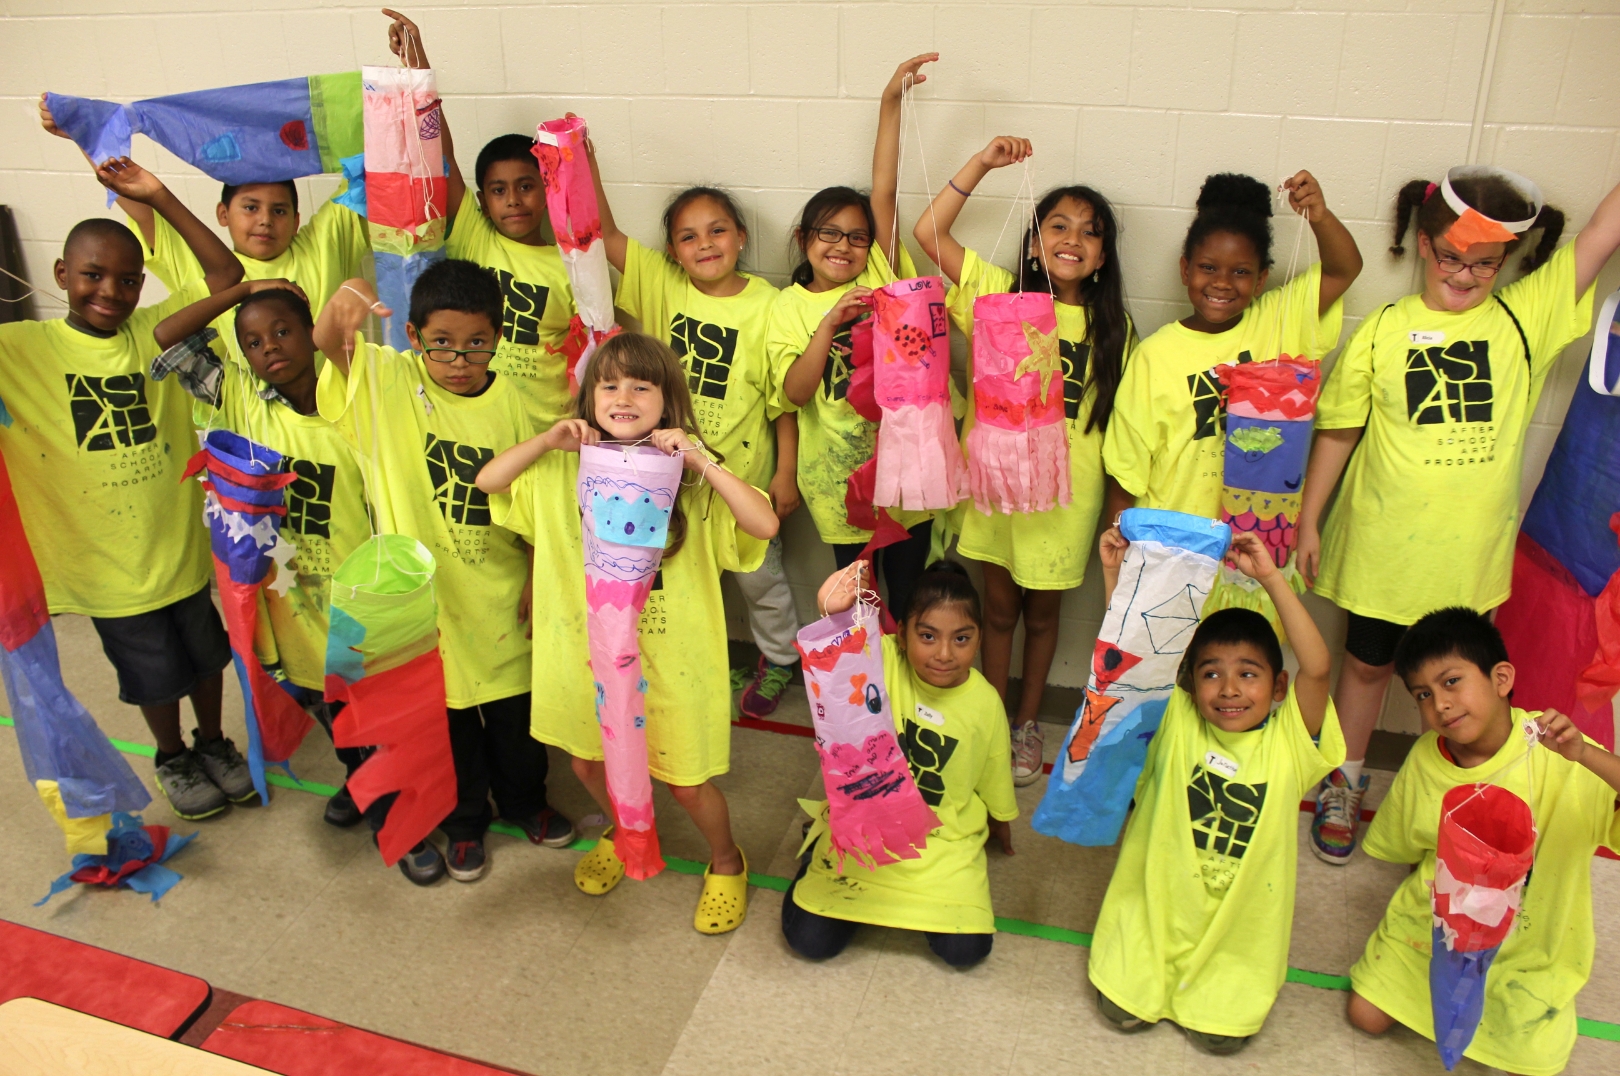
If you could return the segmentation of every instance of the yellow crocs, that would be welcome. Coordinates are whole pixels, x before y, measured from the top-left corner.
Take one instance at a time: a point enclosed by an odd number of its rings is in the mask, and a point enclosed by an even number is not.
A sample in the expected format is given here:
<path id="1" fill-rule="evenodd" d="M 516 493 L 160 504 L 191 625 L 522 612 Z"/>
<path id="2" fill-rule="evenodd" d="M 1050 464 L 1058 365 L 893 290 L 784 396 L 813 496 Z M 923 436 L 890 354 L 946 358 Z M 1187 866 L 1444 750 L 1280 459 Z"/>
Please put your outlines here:
<path id="1" fill-rule="evenodd" d="M 741 925 L 747 913 L 748 867 L 746 856 L 739 847 L 738 851 L 743 861 L 742 871 L 736 875 L 716 875 L 712 873 L 712 864 L 704 871 L 704 886 L 694 917 L 694 926 L 697 931 L 709 935 L 718 935 L 732 931 Z"/>
<path id="2" fill-rule="evenodd" d="M 625 876 L 626 868 L 616 853 L 612 839 L 613 829 L 609 828 L 598 839 L 596 845 L 577 862 L 574 872 L 574 882 L 581 891 L 589 895 L 604 895 L 614 888 Z"/>

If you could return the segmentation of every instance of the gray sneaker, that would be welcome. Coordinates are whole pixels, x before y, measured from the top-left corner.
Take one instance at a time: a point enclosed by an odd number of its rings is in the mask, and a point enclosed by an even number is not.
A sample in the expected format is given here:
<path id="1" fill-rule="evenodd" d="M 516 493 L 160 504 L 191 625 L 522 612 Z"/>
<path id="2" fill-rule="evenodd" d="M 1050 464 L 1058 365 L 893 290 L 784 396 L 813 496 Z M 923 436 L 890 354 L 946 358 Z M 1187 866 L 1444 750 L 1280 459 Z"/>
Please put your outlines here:
<path id="1" fill-rule="evenodd" d="M 1187 1037 L 1207 1053 L 1216 1056 L 1230 1056 L 1242 1050 L 1253 1036 L 1226 1036 L 1194 1031 L 1190 1029 L 1183 1029 Z"/>
<path id="2" fill-rule="evenodd" d="M 190 821 L 211 817 L 225 810 L 228 805 L 227 797 L 209 778 L 195 753 L 188 750 L 155 769 L 157 789 L 178 817 Z"/>
<path id="3" fill-rule="evenodd" d="M 249 765 L 230 739 L 223 737 L 212 741 L 202 742 L 194 729 L 194 754 L 208 779 L 221 790 L 231 803 L 242 804 L 256 797 L 257 792 L 253 785 Z"/>

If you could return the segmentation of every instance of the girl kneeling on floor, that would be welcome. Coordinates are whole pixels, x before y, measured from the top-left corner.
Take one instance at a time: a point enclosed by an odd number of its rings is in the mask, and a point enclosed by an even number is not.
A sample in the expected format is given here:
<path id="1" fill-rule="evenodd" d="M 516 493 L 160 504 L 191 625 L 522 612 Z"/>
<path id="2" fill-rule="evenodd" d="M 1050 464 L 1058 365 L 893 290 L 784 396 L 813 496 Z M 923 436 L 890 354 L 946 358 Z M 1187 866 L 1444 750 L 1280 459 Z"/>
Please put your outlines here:
<path id="1" fill-rule="evenodd" d="M 930 949 L 955 968 L 975 965 L 990 954 L 995 930 L 987 874 L 985 844 L 993 833 L 1007 854 L 1012 854 L 1009 822 L 1017 816 L 1003 706 L 997 693 L 972 665 L 980 644 L 982 621 L 979 595 L 961 565 L 939 560 L 925 569 L 911 592 L 901 635 L 882 639 L 884 676 L 898 735 L 921 795 L 940 819 L 920 857 L 871 868 L 846 855 L 841 869 L 831 846 L 825 802 L 806 837 L 807 857 L 783 901 L 783 933 L 793 950 L 815 961 L 829 958 L 843 951 L 861 923 L 925 932 Z M 824 583 L 820 602 L 828 614 L 849 609 L 865 580 L 866 562 L 858 561 Z"/>
<path id="2" fill-rule="evenodd" d="M 646 737 L 651 777 L 664 782 L 710 844 L 711 858 L 693 925 L 702 933 L 720 934 L 737 928 L 747 912 L 747 862 L 732 836 L 726 800 L 711 778 L 729 771 L 731 695 L 719 572 L 757 569 L 778 524 L 768 497 L 731 473 L 697 444 L 697 427 L 685 374 L 669 346 L 643 334 L 623 333 L 603 343 L 591 358 L 580 385 L 574 416 L 498 455 L 479 472 L 477 484 L 489 494 L 496 523 L 525 537 L 534 547 L 536 578 L 550 582 L 536 598 L 531 731 L 534 738 L 570 752 L 574 771 L 606 813 L 612 818 L 589 660 L 584 562 L 576 486 L 580 445 L 648 442 L 668 454 L 683 453 L 686 475 L 669 523 L 663 560 L 639 623 L 639 644 L 646 689 Z M 625 876 L 609 830 L 575 867 L 576 886 L 590 895 L 604 895 Z"/>

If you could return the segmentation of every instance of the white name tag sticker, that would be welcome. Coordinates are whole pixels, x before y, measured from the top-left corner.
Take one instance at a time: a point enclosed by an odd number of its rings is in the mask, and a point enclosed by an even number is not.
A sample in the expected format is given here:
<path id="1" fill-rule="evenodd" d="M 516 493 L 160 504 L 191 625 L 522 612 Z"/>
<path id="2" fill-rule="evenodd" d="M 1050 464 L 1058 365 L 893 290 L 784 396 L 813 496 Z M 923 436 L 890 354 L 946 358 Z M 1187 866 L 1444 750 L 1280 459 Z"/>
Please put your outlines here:
<path id="1" fill-rule="evenodd" d="M 1228 779 L 1234 778 L 1240 769 L 1237 763 L 1211 750 L 1205 755 L 1204 764 L 1207 769 L 1220 774 Z"/>
<path id="2" fill-rule="evenodd" d="M 1438 331 L 1421 331 L 1413 330 L 1408 333 L 1411 343 L 1419 345 L 1435 345 L 1444 343 L 1446 339 L 1445 333 Z"/>
<path id="3" fill-rule="evenodd" d="M 937 727 L 943 727 L 945 719 L 943 714 L 921 703 L 916 703 L 916 716 L 920 719 Z"/>

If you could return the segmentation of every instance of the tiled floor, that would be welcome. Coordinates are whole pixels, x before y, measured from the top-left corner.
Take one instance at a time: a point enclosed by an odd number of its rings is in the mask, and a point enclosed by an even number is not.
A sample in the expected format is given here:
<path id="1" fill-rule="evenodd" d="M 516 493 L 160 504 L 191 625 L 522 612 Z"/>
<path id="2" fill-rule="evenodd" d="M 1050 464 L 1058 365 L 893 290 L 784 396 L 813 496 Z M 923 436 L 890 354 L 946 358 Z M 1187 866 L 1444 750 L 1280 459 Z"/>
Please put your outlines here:
<path id="1" fill-rule="evenodd" d="M 704 938 L 689 926 L 700 879 L 672 871 L 593 900 L 576 892 L 570 876 L 578 852 L 543 849 L 494 833 L 489 876 L 473 886 L 446 881 L 422 891 L 382 865 L 364 833 L 325 826 L 319 796 L 276 788 L 269 807 L 235 808 L 219 819 L 176 827 L 202 836 L 171 863 L 186 879 L 156 907 L 135 894 L 70 891 L 40 909 L 32 906 L 66 864 L 59 835 L 25 782 L 16 751 L 0 745 L 0 802 L 16 854 L 0 876 L 0 916 L 200 975 L 217 986 L 545 1076 L 762 1073 L 1101 1074 L 1188 1072 L 1359 1074 L 1442 1073 L 1433 1045 L 1406 1031 L 1373 1040 L 1344 1022 L 1342 992 L 1286 985 L 1263 1032 L 1236 1058 L 1215 1059 L 1196 1051 L 1169 1025 L 1129 1038 L 1111 1031 L 1096 1013 L 1080 946 L 1002 933 L 989 960 L 966 973 L 947 969 L 914 934 L 865 927 L 845 955 L 819 966 L 794 957 L 779 936 L 780 893 L 755 887 L 748 921 L 731 936 Z M 723 779 L 740 841 L 755 871 L 790 876 L 802 821 L 795 799 L 820 787 L 811 743 L 800 737 L 741 729 L 734 733 L 732 772 Z M 1113 851 L 1077 848 L 1033 833 L 1026 824 L 1040 785 L 1019 793 L 1026 819 L 1014 825 L 1016 856 L 991 855 L 992 890 L 998 915 L 1082 931 L 1092 928 L 1113 861 Z M 1292 966 L 1344 975 L 1404 870 L 1360 857 L 1339 871 L 1317 864 L 1301 845 Z M 151 742 L 137 711 L 117 703 L 113 677 L 87 620 L 66 616 L 56 619 L 67 682 L 115 738 Z M 1579 1007 L 1583 1016 L 1620 1023 L 1620 862 L 1594 860 L 1598 960 Z M 668 854 L 701 860 L 703 843 L 682 813 L 661 794 L 659 827 Z M 300 777 L 336 784 L 342 772 L 317 729 L 293 762 Z M 1620 1043 L 1580 1039 L 1569 1073 L 1620 1073 Z M 595 810 L 561 758 L 553 758 L 553 803 L 576 818 Z M 808 724 L 803 695 L 794 688 L 778 719 Z M 227 728 L 242 742 L 240 704 L 227 686 Z M 149 822 L 177 825 L 159 800 L 146 813 Z M 1064 730 L 1048 726 L 1048 752 L 1055 752 Z M 1390 775 L 1375 774 L 1372 807 Z"/>

